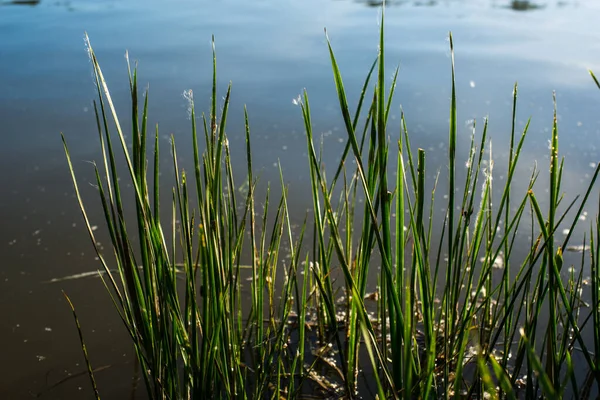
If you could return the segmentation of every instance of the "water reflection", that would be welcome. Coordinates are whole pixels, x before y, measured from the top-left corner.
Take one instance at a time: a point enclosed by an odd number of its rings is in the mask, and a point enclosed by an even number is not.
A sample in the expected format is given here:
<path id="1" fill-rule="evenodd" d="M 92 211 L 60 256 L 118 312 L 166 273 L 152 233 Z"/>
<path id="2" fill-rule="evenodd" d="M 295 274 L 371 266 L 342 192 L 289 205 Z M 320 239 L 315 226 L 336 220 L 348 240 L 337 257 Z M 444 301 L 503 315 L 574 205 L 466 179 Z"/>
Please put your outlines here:
<path id="1" fill-rule="evenodd" d="M 17 5 L 32 6 L 36 6 L 40 4 L 42 0 L 11 0 L 9 1 L 4 1 L 0 2 L 0 5 Z"/>
<path id="2" fill-rule="evenodd" d="M 526 11 L 539 10 L 546 7 L 548 3 L 535 2 L 528 0 L 508 0 L 504 1 L 500 4 L 495 0 L 490 0 L 490 6 L 495 7 L 511 9 L 517 11 Z M 385 2 L 387 6 L 395 6 L 410 5 L 418 7 L 432 7 L 440 5 L 447 5 L 451 3 L 466 3 L 466 0 L 388 0 Z M 0 6 L 20 5 L 33 7 L 41 4 L 41 0 L 0 0 Z M 379 7 L 383 4 L 383 0 L 354 0 L 357 2 L 365 5 L 369 7 Z M 571 3 L 563 0 L 556 3 L 557 6 L 564 6 Z"/>
<path id="3" fill-rule="evenodd" d="M 491 7 L 495 7 L 511 9 L 517 11 L 526 11 L 539 10 L 545 8 L 550 2 L 536 2 L 528 0 L 507 0 L 500 2 L 493 0 L 489 2 Z M 385 2 L 387 6 L 395 6 L 410 5 L 418 7 L 422 6 L 431 7 L 441 5 L 447 5 L 451 3 L 465 3 L 468 1 L 462 0 L 388 0 Z M 361 3 L 369 7 L 379 7 L 383 4 L 383 0 L 355 0 L 359 3 Z M 570 1 L 558 1 L 555 5 L 560 6 L 570 5 Z"/>
<path id="4" fill-rule="evenodd" d="M 527 11 L 539 9 L 545 7 L 541 5 L 531 2 L 527 0 L 512 0 L 510 4 L 507 7 L 517 11 Z"/>

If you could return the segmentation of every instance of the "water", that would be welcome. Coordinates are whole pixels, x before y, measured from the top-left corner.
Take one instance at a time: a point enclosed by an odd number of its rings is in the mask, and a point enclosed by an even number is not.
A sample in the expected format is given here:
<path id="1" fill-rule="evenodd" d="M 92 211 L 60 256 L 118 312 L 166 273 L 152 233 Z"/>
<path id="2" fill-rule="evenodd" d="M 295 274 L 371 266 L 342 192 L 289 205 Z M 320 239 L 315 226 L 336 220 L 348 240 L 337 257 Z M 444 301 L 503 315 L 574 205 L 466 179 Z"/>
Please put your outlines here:
<path id="1" fill-rule="evenodd" d="M 278 181 L 276 164 L 280 161 L 290 188 L 290 205 L 300 219 L 310 204 L 306 157 L 300 110 L 291 101 L 306 87 L 310 95 L 316 131 L 324 133 L 325 157 L 333 163 L 343 148 L 342 122 L 339 115 L 323 29 L 328 29 L 351 99 L 356 99 L 365 74 L 376 55 L 379 11 L 374 1 L 258 0 L 252 2 L 187 0 L 164 2 L 156 0 L 1 1 L 0 5 L 0 256 L 0 339 L 3 361 L 0 367 L 0 398 L 92 398 L 72 316 L 60 290 L 67 292 L 77 307 L 94 367 L 107 367 L 96 374 L 104 398 L 143 397 L 143 390 L 134 390 L 131 377 L 135 374 L 132 349 L 99 280 L 91 278 L 48 284 L 49 279 L 99 269 L 74 198 L 59 134 L 64 132 L 94 220 L 101 226 L 93 189 L 84 183 L 93 179 L 89 161 L 100 159 L 91 102 L 95 95 L 82 35 L 88 31 L 119 109 L 127 113 L 127 78 L 123 54 L 127 48 L 140 66 L 140 82 L 150 86 L 150 124 L 159 123 L 165 147 L 170 133 L 175 135 L 184 164 L 190 160 L 187 103 L 181 93 L 193 88 L 198 109 L 207 110 L 210 97 L 211 35 L 215 34 L 218 58 L 220 95 L 224 95 L 228 81 L 233 81 L 233 91 L 228 132 L 234 156 L 243 169 L 244 158 L 242 105 L 248 105 L 256 166 L 262 181 Z M 580 192 L 599 158 L 600 136 L 600 92 L 593 86 L 586 69 L 600 70 L 600 31 L 596 28 L 600 7 L 596 0 L 526 1 L 492 0 L 450 0 L 442 1 L 393 1 L 387 11 L 387 59 L 390 77 L 393 66 L 400 64 L 397 98 L 392 114 L 392 132 L 397 132 L 400 104 L 406 112 L 413 144 L 427 149 L 430 171 L 444 170 L 450 88 L 450 64 L 447 34 L 451 29 L 455 40 L 460 127 L 459 158 L 466 160 L 470 121 L 490 115 L 490 131 L 499 167 L 507 150 L 513 83 L 520 81 L 519 128 L 531 116 L 533 120 L 520 173 L 527 174 L 535 159 L 545 164 L 552 117 L 552 90 L 557 92 L 561 132 L 561 152 L 567 159 L 563 190 L 571 197 Z M 538 187 L 543 191 L 545 179 L 542 175 Z M 99 228 L 100 240 L 109 243 Z"/>

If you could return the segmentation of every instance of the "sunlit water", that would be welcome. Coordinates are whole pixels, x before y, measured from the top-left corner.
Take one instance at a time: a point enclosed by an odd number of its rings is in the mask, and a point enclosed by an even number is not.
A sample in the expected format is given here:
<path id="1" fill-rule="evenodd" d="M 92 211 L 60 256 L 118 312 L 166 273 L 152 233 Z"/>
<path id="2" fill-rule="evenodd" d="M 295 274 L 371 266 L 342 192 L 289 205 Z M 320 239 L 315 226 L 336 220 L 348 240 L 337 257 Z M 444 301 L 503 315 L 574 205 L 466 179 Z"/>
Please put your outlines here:
<path id="1" fill-rule="evenodd" d="M 99 159 L 92 104 L 95 94 L 83 38 L 87 30 L 119 109 L 126 115 L 128 88 L 124 55 L 126 48 L 139 64 L 140 82 L 150 87 L 150 124 L 159 123 L 166 162 L 168 137 L 174 133 L 184 165 L 190 162 L 188 105 L 181 93 L 192 88 L 198 109 L 207 110 L 210 98 L 211 34 L 216 38 L 220 95 L 224 95 L 229 80 L 233 85 L 228 132 L 235 163 L 244 169 L 243 104 L 249 109 L 256 169 L 263 182 L 278 180 L 278 161 L 290 186 L 290 206 L 299 220 L 310 205 L 305 143 L 300 111 L 291 101 L 306 87 L 310 95 L 315 129 L 324 136 L 325 162 L 335 163 L 344 146 L 343 124 L 339 115 L 323 29 L 327 27 L 351 98 L 355 100 L 369 66 L 376 56 L 379 9 L 374 2 L 298 0 L 215 1 L 101 0 L 0 2 L 0 288 L 1 398 L 92 398 L 90 387 L 85 371 L 74 323 L 60 290 L 66 290 L 77 307 L 95 367 L 107 367 L 96 375 L 105 398 L 122 398 L 132 393 L 133 352 L 100 282 L 94 278 L 48 283 L 53 278 L 99 269 L 73 195 L 59 134 L 65 134 L 101 237 L 105 240 L 93 188 L 84 183 L 92 179 L 90 161 Z M 482 0 L 446 1 L 395 1 L 387 10 L 387 59 L 390 82 L 394 66 L 400 65 L 396 102 L 392 110 L 390 140 L 397 138 L 400 104 L 406 113 L 413 145 L 427 149 L 430 179 L 438 169 L 444 177 L 450 86 L 449 30 L 453 32 L 456 50 L 457 86 L 459 101 L 459 159 L 467 160 L 471 121 L 490 116 L 490 129 L 499 172 L 506 163 L 513 83 L 519 81 L 518 128 L 532 116 L 531 133 L 524 152 L 520 177 L 528 175 L 535 160 L 545 165 L 552 118 L 552 91 L 557 91 L 562 155 L 567 156 L 563 190 L 572 197 L 583 189 L 600 157 L 600 92 L 593 85 L 586 69 L 600 70 L 600 4 L 594 0 L 537 1 Z M 544 192 L 546 177 L 541 175 L 537 191 Z"/>

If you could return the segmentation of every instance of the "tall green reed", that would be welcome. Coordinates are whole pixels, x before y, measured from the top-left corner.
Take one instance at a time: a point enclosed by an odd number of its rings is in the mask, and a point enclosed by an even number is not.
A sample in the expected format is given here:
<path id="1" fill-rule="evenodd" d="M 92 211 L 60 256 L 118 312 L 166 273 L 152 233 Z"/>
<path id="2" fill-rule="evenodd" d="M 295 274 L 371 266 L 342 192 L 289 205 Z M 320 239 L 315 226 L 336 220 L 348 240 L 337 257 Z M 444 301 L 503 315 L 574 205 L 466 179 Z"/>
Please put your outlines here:
<path id="1" fill-rule="evenodd" d="M 194 167 L 192 178 L 179 168 L 175 140 L 170 138 L 176 184 L 166 210 L 161 209 L 158 125 L 154 134 L 153 165 L 150 173 L 147 152 L 148 91 L 144 94 L 143 109 L 139 109 L 137 71 L 128 65 L 131 101 L 132 145 L 129 149 L 103 74 L 91 45 L 87 42 L 98 94 L 98 102 L 94 104 L 102 154 L 102 168 L 95 166 L 96 182 L 115 256 L 116 273 L 98 247 L 78 185 L 66 142 L 65 149 L 77 196 L 91 238 L 106 274 L 103 280 L 134 344 L 148 393 L 153 398 L 258 397 L 285 392 L 289 381 L 287 357 L 294 358 L 288 347 L 289 332 L 286 328 L 292 306 L 292 292 L 297 289 L 297 270 L 302 235 L 297 242 L 292 241 L 285 188 L 276 207 L 272 233 L 268 232 L 267 214 L 270 206 L 268 194 L 260 228 L 255 218 L 254 190 L 256 182 L 252 172 L 249 122 L 246 114 L 248 169 L 248 191 L 240 211 L 226 132 L 226 124 L 231 86 L 227 90 L 221 114 L 217 116 L 216 57 L 213 47 L 213 86 L 210 115 L 201 117 L 204 136 L 204 152 L 200 153 L 193 92 L 184 93 L 190 106 Z M 288 302 L 276 303 L 274 285 L 284 231 L 289 238 L 291 258 L 281 294 Z M 125 196 L 117 165 L 118 152 L 125 161 L 127 174 L 132 186 L 136 214 L 133 228 L 124 210 Z M 243 270 L 250 270 L 252 305 L 247 309 L 241 291 Z M 249 265 L 241 264 L 244 236 L 249 228 L 250 233 L 251 261 Z M 305 307 L 307 301 L 305 296 L 299 307 Z M 115 136 L 119 144 L 113 145 Z"/>
<path id="2" fill-rule="evenodd" d="M 354 117 L 350 111 L 341 74 L 331 46 L 328 42 L 340 107 L 356 169 L 350 183 L 344 182 L 342 192 L 348 193 L 347 187 L 360 186 L 365 202 L 357 255 L 350 259 L 349 239 L 344 241 L 339 229 L 341 215 L 353 216 L 355 204 L 344 202 L 341 212 L 334 212 L 331 195 L 337 174 L 329 188 L 314 149 L 308 95 L 303 93 L 302 109 L 308 138 L 309 161 L 314 198 L 321 198 L 326 208 L 315 207 L 315 225 L 329 227 L 328 235 L 319 227 L 319 247 L 335 246 L 338 264 L 350 296 L 346 346 L 340 349 L 340 361 L 347 353 L 349 390 L 353 390 L 358 370 L 359 331 L 368 349 L 380 397 L 467 397 L 487 395 L 514 397 L 518 391 L 531 398 L 541 391 L 548 396 L 563 395 L 568 385 L 573 394 L 579 390 L 573 370 L 572 358 L 578 345 L 588 370 L 594 374 L 597 368 L 586 347 L 578 321 L 580 307 L 574 299 L 582 289 L 581 279 L 564 279 L 562 252 L 568 245 L 571 234 L 558 246 L 555 231 L 570 218 L 570 232 L 574 230 L 599 173 L 597 168 L 576 210 L 576 199 L 564 209 L 560 189 L 564 162 L 558 159 L 558 131 L 555 110 L 550 155 L 548 212 L 544 218 L 533 188 L 540 172 L 534 169 L 526 192 L 519 197 L 513 190 L 514 179 L 529 125 L 516 138 L 517 85 L 513 95 L 513 112 L 506 180 L 500 190 L 493 187 L 493 161 L 491 147 L 487 140 L 488 120 L 484 121 L 481 137 L 478 142 L 474 125 L 464 183 L 458 188 L 456 171 L 457 147 L 457 111 L 453 40 L 450 34 L 452 68 L 448 158 L 448 200 L 439 247 L 436 255 L 431 243 L 435 194 L 431 195 L 428 216 L 425 210 L 425 152 L 419 148 L 414 161 L 404 114 L 398 141 L 396 190 L 388 188 L 388 147 L 387 116 L 395 83 L 395 75 L 389 97 L 385 96 L 383 12 L 372 104 L 363 117 L 368 148 L 363 150 L 364 137 L 359 138 L 357 124 L 365 96 L 363 88 Z M 363 301 L 369 269 L 375 261 L 381 263 L 381 274 L 377 279 L 381 296 L 377 321 L 371 321 Z M 516 259 L 514 249 L 527 205 L 531 211 L 532 242 L 524 259 Z M 524 389 L 517 388 L 523 367 L 528 371 Z M 396 203 L 395 227 L 392 232 L 391 201 Z M 336 171 L 345 170 L 347 164 L 345 151 Z M 484 160 L 487 146 L 488 160 Z"/>
<path id="3" fill-rule="evenodd" d="M 599 355 L 600 222 L 590 226 L 591 312 L 582 318 L 583 269 L 588 267 L 584 248 L 577 276 L 566 269 L 564 255 L 600 171 L 597 167 L 582 198 L 567 204 L 561 191 L 564 161 L 558 154 L 558 125 L 555 108 L 549 159 L 549 196 L 545 212 L 534 190 L 541 171 L 534 167 L 524 194 L 513 189 L 530 122 L 516 132 L 517 88 L 515 84 L 507 169 L 503 187 L 494 186 L 494 161 L 486 118 L 480 133 L 473 124 L 465 173 L 457 173 L 458 128 L 453 39 L 450 34 L 451 81 L 446 212 L 440 221 L 434 211 L 438 200 L 436 176 L 431 193 L 427 193 L 427 156 L 425 150 L 411 148 L 408 124 L 403 113 L 395 148 L 396 166 L 389 165 L 391 136 L 387 125 L 399 69 L 395 70 L 390 87 L 386 88 L 384 18 L 382 11 L 378 55 L 366 76 L 354 113 L 348 103 L 343 78 L 328 36 L 327 43 L 347 142 L 332 179 L 328 181 L 313 130 L 308 92 L 304 91 L 298 99 L 306 132 L 313 210 L 311 221 L 305 219 L 298 237 L 294 237 L 287 202 L 287 191 L 281 175 L 282 194 L 275 206 L 267 189 L 262 216 L 256 214 L 257 178 L 253 175 L 249 115 L 244 109 L 248 192 L 238 199 L 226 127 L 231 89 L 229 85 L 218 116 L 215 45 L 210 113 L 197 118 L 192 91 L 186 92 L 190 107 L 194 168 L 192 179 L 179 167 L 174 138 L 170 140 L 176 182 L 167 210 L 161 209 L 158 126 L 154 133 L 151 172 L 148 153 L 148 91 L 140 111 L 136 68 L 129 68 L 132 146 L 130 150 L 94 51 L 87 41 L 98 94 L 95 113 L 102 153 L 101 167 L 95 167 L 96 182 L 115 256 L 116 273 L 98 247 L 79 190 L 66 142 L 65 149 L 77 196 L 91 238 L 106 274 L 103 280 L 133 342 L 150 398 L 298 398 L 310 392 L 351 398 L 363 396 L 369 385 L 360 385 L 361 371 L 369 370 L 378 398 L 495 398 L 584 396 L 600 388 Z M 135 207 L 135 222 L 132 228 L 124 206 L 126 192 L 119 181 L 118 157 L 124 158 Z M 587 377 L 578 381 L 573 358 L 583 359 Z M 366 300 L 374 288 L 378 299 L 375 315 Z M 247 274 L 250 279 L 249 303 L 240 290 Z M 592 320 L 593 344 L 585 340 L 582 332 Z M 280 253 L 286 241 L 290 259 L 282 267 Z M 560 242 L 555 231 L 566 224 L 570 233 Z M 304 243 L 305 228 L 312 226 L 312 247 Z M 526 245 L 520 237 L 527 230 L 532 240 Z M 204 138 L 201 153 L 197 121 Z M 395 188 L 388 177 L 395 170 Z M 345 301 L 340 303 L 340 290 L 346 291 Z"/>

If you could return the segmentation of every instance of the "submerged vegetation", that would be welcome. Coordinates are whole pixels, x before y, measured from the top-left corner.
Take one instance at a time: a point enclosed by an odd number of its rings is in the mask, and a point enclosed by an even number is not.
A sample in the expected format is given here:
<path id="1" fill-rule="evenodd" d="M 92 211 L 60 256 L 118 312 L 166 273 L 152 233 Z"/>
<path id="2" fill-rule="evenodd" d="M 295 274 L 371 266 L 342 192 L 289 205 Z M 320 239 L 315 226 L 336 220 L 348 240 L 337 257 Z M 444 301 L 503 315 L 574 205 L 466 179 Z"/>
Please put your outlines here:
<path id="1" fill-rule="evenodd" d="M 211 113 L 197 118 L 192 91 L 186 93 L 190 104 L 194 171 L 190 175 L 179 169 L 175 141 L 170 141 L 176 185 L 168 202 L 160 196 L 159 130 L 147 125 L 148 94 L 139 99 L 136 69 L 129 68 L 133 143 L 128 143 L 92 46 L 88 46 L 99 96 L 95 111 L 103 158 L 95 168 L 97 185 L 116 261 L 108 261 L 99 248 L 82 200 L 66 143 L 65 148 L 77 196 L 91 238 L 104 269 L 103 280 L 133 342 L 149 397 L 156 399 L 205 398 L 366 398 L 551 398 L 596 396 L 600 387 L 600 222 L 596 219 L 588 228 L 578 273 L 564 265 L 563 257 L 600 170 L 597 166 L 585 193 L 568 204 L 561 191 L 563 159 L 559 157 L 558 127 L 555 113 L 546 172 L 534 169 L 524 194 L 512 189 L 528 126 L 516 132 L 517 85 L 514 90 L 512 131 L 503 188 L 492 187 L 493 167 L 485 122 L 477 135 L 474 126 L 466 173 L 457 174 L 457 108 L 452 35 L 452 89 L 449 125 L 447 210 L 442 221 L 434 221 L 435 192 L 426 192 L 426 152 L 410 146 L 408 126 L 403 116 L 398 141 L 390 143 L 387 125 L 398 69 L 388 89 L 384 67 L 384 30 L 382 21 L 378 56 L 367 76 L 356 108 L 348 104 L 343 79 L 328 39 L 332 69 L 347 136 L 346 147 L 331 179 L 327 178 L 313 132 L 309 96 L 306 90 L 295 102 L 300 106 L 306 133 L 313 208 L 298 233 L 293 234 L 283 178 L 281 196 L 274 201 L 267 191 L 262 214 L 257 213 L 257 180 L 253 173 L 250 122 L 245 112 L 248 191 L 240 196 L 234 176 L 226 127 L 231 87 L 227 89 L 223 105 L 217 104 L 216 59 L 214 51 Z M 119 175 L 119 157 L 124 159 L 134 199 L 124 199 L 125 176 Z M 548 172 L 549 186 L 537 191 L 537 177 Z M 124 204 L 135 202 L 134 225 Z M 556 235 L 558 226 L 570 226 L 566 237 Z M 397 164 L 388 166 L 388 152 L 397 153 Z M 516 235 L 519 231 L 529 234 L 529 243 Z M 93 384 L 92 366 L 83 347 Z M 549 197 L 541 203 L 538 191 Z M 381 265 L 379 273 L 368 273 Z M 283 251 L 291 256 L 282 261 Z"/>

